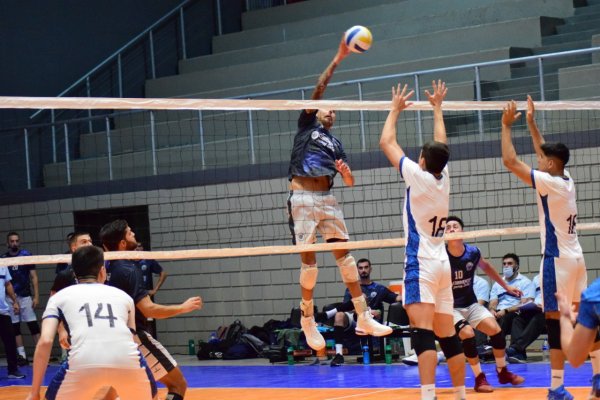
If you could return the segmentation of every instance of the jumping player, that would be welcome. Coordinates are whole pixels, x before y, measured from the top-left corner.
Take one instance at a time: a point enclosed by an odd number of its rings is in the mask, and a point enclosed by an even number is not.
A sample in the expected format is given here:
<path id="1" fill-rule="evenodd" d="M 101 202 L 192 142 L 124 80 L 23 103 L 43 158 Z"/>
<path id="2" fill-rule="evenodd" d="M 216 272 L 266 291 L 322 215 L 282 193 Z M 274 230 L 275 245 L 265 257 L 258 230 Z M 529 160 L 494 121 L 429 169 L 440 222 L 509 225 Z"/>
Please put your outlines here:
<path id="1" fill-rule="evenodd" d="M 417 164 L 408 158 L 397 141 L 396 123 L 401 112 L 412 104 L 407 102 L 414 92 L 407 93 L 407 86 L 392 88 L 392 105 L 380 138 L 380 146 L 391 164 L 398 169 L 406 184 L 406 189 L 403 218 L 404 231 L 407 239 L 404 269 L 404 305 L 410 319 L 412 346 L 417 354 L 421 386 L 421 400 L 435 400 L 435 371 L 437 363 L 435 341 L 436 335 L 447 360 L 456 400 L 460 400 L 466 397 L 464 382 L 465 374 L 465 360 L 461 343 L 456 333 L 453 322 L 453 298 L 450 266 L 442 237 L 449 208 L 449 175 L 447 165 L 449 153 L 441 103 L 447 94 L 445 83 L 433 81 L 433 94 L 425 92 L 433 108 L 434 124 L 434 140 L 424 144 Z"/>
<path id="2" fill-rule="evenodd" d="M 505 336 L 495 318 L 488 309 L 479 303 L 474 291 L 474 279 L 477 267 L 481 268 L 486 274 L 504 288 L 508 294 L 518 297 L 522 295 L 521 291 L 507 284 L 486 259 L 482 257 L 478 247 L 463 243 L 462 239 L 448 240 L 446 248 L 452 271 L 452 285 L 454 301 L 454 323 L 458 334 L 462 342 L 465 356 L 466 356 L 475 377 L 475 391 L 486 393 L 493 392 L 493 388 L 488 382 L 485 374 L 481 369 L 476 344 L 474 328 L 481 331 L 490 337 L 496 364 L 496 370 L 499 383 L 517 385 L 524 382 L 524 378 L 507 370 L 505 353 L 506 343 Z M 464 224 L 460 218 L 455 216 L 448 216 L 446 223 L 446 233 L 458 233 L 463 232 Z"/>
<path id="3" fill-rule="evenodd" d="M 288 207 L 289 225 L 295 245 L 315 243 L 317 230 L 327 242 L 347 241 L 349 237 L 341 208 L 336 199 L 330 192 L 336 173 L 340 174 L 345 185 L 354 186 L 354 178 L 341 142 L 329 132 L 336 121 L 336 111 L 327 109 L 303 110 L 298 120 L 298 131 L 295 135 L 288 176 L 290 182 L 289 189 Z M 355 260 L 348 250 L 334 250 L 333 254 L 342 277 L 352 297 L 352 301 L 358 317 L 355 332 L 359 335 L 383 336 L 392 332 L 391 328 L 380 324 L 372 318 L 360 286 L 360 280 Z M 302 262 L 299 280 L 302 294 L 301 309 L 301 326 L 309 346 L 316 350 L 324 349 L 326 342 L 317 329 L 314 316 L 313 293 L 318 273 L 315 252 L 303 252 L 300 257 Z M 334 71 L 339 64 L 350 52 L 342 39 L 334 58 L 319 78 L 311 98 L 315 100 L 321 99 Z"/>
<path id="4" fill-rule="evenodd" d="M 511 127 L 520 116 L 513 101 L 507 103 L 502 116 L 502 157 L 505 166 L 522 181 L 536 190 L 540 228 L 541 232 L 542 258 L 540 269 L 543 306 L 545 314 L 550 348 L 551 384 L 547 399 L 572 400 L 573 396 L 564 388 L 564 355 L 561 348 L 559 309 L 555 294 L 560 293 L 564 294 L 568 303 L 578 306 L 582 292 L 587 284 L 587 274 L 581 247 L 578 240 L 576 229 L 577 208 L 575 186 L 573 180 L 565 167 L 569 160 L 569 150 L 563 143 L 545 143 L 535 121 L 535 109 L 533 99 L 528 95 L 527 121 L 538 163 L 538 170 L 533 169 L 518 158 L 511 139 Z M 600 348 L 597 342 L 591 355 L 594 374 L 600 373 Z"/>

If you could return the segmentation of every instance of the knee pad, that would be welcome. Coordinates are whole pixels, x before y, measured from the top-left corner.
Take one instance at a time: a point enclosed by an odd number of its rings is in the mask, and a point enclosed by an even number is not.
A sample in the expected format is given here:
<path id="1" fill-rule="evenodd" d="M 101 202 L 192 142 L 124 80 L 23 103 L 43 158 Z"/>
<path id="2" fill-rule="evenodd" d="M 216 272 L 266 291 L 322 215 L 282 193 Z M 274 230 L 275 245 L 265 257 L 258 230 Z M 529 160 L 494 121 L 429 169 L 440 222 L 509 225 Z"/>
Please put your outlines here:
<path id="1" fill-rule="evenodd" d="M 12 323 L 13 327 L 14 335 L 17 336 L 21 335 L 20 327 L 20 323 Z"/>
<path id="2" fill-rule="evenodd" d="M 492 346 L 493 349 L 500 350 L 504 350 L 506 347 L 506 341 L 504 333 L 501 330 L 500 332 L 492 336 L 490 336 L 490 342 Z"/>
<path id="3" fill-rule="evenodd" d="M 546 324 L 548 336 L 548 340 L 550 349 L 556 349 L 560 351 L 561 347 L 560 321 L 557 319 L 546 319 Z"/>
<path id="4" fill-rule="evenodd" d="M 476 346 L 476 341 L 474 337 L 473 337 L 463 340 L 462 343 L 463 347 L 465 356 L 468 358 L 478 358 L 478 354 Z"/>
<path id="5" fill-rule="evenodd" d="M 411 328 L 410 331 L 411 340 L 411 344 L 417 355 L 418 356 L 424 352 L 431 350 L 436 351 L 435 340 L 435 336 L 432 330 L 423 329 L 419 328 Z"/>
<path id="6" fill-rule="evenodd" d="M 336 263 L 339 269 L 344 283 L 349 283 L 358 282 L 360 278 L 359 277 L 358 271 L 355 260 L 353 256 L 349 254 L 336 260 Z"/>
<path id="7" fill-rule="evenodd" d="M 299 282 L 301 287 L 308 290 L 312 290 L 315 286 L 317 281 L 318 271 L 317 264 L 309 265 L 302 263 Z"/>
<path id="8" fill-rule="evenodd" d="M 440 338 L 439 339 L 440 346 L 447 360 L 459 354 L 463 353 L 463 348 L 460 340 L 456 334 L 450 337 Z"/>
<path id="9" fill-rule="evenodd" d="M 30 321 L 28 322 L 27 323 L 28 327 L 31 334 L 31 335 L 35 335 L 40 334 L 40 327 L 37 321 Z"/>
<path id="10" fill-rule="evenodd" d="M 455 324 L 455 329 L 457 334 L 466 326 L 467 326 L 471 325 L 464 319 L 461 320 Z"/>

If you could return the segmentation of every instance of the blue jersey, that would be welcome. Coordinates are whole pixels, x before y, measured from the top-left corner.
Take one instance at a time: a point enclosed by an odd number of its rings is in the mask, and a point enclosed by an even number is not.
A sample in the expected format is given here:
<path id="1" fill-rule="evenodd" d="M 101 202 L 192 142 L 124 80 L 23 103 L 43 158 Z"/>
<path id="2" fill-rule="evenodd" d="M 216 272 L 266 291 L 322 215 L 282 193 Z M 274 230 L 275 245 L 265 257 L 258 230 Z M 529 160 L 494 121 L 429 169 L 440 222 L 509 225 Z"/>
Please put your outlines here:
<path id="1" fill-rule="evenodd" d="M 20 265 L 16 266 L 8 266 L 12 279 L 12 284 L 16 295 L 20 297 L 28 297 L 32 295 L 31 287 L 30 272 L 31 270 L 35 270 L 35 265 Z M 7 251 L 1 258 L 7 258 L 21 256 L 30 256 L 32 255 L 29 251 L 25 250 L 20 250 L 16 255 L 12 255 Z"/>
<path id="2" fill-rule="evenodd" d="M 111 260 L 106 264 L 107 276 L 106 284 L 122 290 L 130 296 L 136 304 L 149 294 L 143 286 L 143 281 L 141 271 L 137 262 L 132 260 Z M 136 330 L 146 330 L 146 318 L 136 306 L 135 318 L 136 326 Z"/>
<path id="3" fill-rule="evenodd" d="M 361 289 L 366 298 L 367 304 L 371 309 L 375 310 L 379 310 L 383 307 L 383 302 L 390 304 L 396 302 L 397 294 L 391 291 L 386 287 L 380 284 L 372 281 L 370 285 L 365 285 L 361 284 Z M 344 302 L 350 301 L 352 297 L 348 289 L 346 289 L 344 297 Z"/>
<path id="4" fill-rule="evenodd" d="M 144 286 L 146 290 L 153 290 L 153 274 L 160 274 L 163 270 L 162 266 L 155 260 L 140 260 L 138 263 L 142 272 L 142 277 Z"/>
<path id="5" fill-rule="evenodd" d="M 464 308 L 469 306 L 478 302 L 477 298 L 473 289 L 475 272 L 481 258 L 480 250 L 475 246 L 465 244 L 463 254 L 459 257 L 455 257 L 448 252 L 448 256 L 450 263 L 452 274 L 452 287 L 454 299 L 454 308 Z"/>
<path id="6" fill-rule="evenodd" d="M 590 329 L 595 330 L 600 326 L 600 279 L 597 279 L 582 293 L 577 322 L 583 326 Z"/>
<path id="7" fill-rule="evenodd" d="M 316 110 L 310 114 L 303 110 L 298 121 L 298 130 L 295 136 L 288 173 L 288 178 L 291 182 L 293 176 L 310 177 L 316 177 L 325 176 L 329 177 L 330 187 L 333 185 L 333 179 L 337 173 L 335 162 L 338 158 L 347 163 L 347 158 L 342 146 L 341 142 L 319 123 L 316 117 Z"/>

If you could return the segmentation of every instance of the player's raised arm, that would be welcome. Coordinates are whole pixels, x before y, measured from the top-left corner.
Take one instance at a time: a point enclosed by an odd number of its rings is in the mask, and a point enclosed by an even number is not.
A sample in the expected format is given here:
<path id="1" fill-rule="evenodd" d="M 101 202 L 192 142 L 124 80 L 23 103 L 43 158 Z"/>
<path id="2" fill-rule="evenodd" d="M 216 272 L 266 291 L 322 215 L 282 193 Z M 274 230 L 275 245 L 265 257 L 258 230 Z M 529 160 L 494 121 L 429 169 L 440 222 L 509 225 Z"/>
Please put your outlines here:
<path id="1" fill-rule="evenodd" d="M 407 101 L 414 93 L 413 89 L 407 94 L 407 84 L 402 89 L 399 83 L 396 88 L 392 87 L 392 97 L 391 108 L 383 128 L 380 140 L 380 147 L 388 159 L 395 168 L 399 168 L 400 159 L 404 156 L 404 152 L 398 143 L 397 138 L 397 130 L 396 126 L 398 118 L 401 112 L 413 104 L 412 102 L 408 103 Z"/>
<path id="2" fill-rule="evenodd" d="M 519 159 L 513 144 L 511 134 L 512 126 L 516 120 L 520 119 L 521 113 L 517 113 L 517 109 L 516 102 L 510 101 L 503 110 L 502 119 L 501 143 L 502 153 L 502 159 L 505 166 L 508 169 L 520 179 L 528 185 L 532 187 L 531 172 L 531 167 Z"/>
<path id="3" fill-rule="evenodd" d="M 528 105 L 526 117 L 528 126 L 531 136 L 535 152 L 539 159 L 541 152 L 542 154 L 541 146 L 545 141 L 542 135 L 537 126 L 535 119 L 535 106 L 533 100 L 529 94 L 527 97 L 527 105 Z"/>
<path id="4" fill-rule="evenodd" d="M 444 120 L 443 119 L 442 103 L 447 93 L 447 88 L 444 82 L 440 80 L 436 81 L 432 81 L 433 94 L 426 90 L 425 93 L 429 101 L 433 108 L 434 118 L 434 140 L 442 143 L 447 144 L 447 138 Z"/>

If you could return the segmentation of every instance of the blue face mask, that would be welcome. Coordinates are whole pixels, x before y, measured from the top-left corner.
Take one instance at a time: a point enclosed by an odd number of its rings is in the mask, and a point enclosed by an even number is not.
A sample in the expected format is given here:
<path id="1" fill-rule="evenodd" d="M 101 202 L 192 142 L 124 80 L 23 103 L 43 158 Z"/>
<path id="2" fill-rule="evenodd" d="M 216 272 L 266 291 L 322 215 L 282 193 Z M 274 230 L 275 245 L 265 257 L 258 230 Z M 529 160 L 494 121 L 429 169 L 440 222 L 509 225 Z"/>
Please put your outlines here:
<path id="1" fill-rule="evenodd" d="M 503 274 L 506 279 L 510 278 L 514 273 L 513 268 L 511 267 L 504 267 L 503 270 Z"/>

